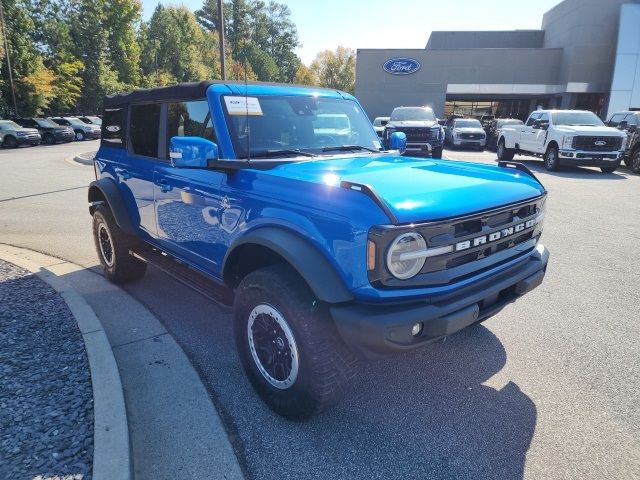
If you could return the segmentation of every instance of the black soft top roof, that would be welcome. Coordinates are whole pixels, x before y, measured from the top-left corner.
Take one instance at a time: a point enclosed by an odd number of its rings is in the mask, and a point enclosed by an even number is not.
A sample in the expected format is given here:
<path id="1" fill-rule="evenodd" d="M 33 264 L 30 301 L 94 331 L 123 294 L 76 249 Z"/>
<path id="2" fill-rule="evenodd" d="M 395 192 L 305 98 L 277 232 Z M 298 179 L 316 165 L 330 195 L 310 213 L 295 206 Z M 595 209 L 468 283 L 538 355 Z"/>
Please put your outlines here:
<path id="1" fill-rule="evenodd" d="M 181 100 L 200 99 L 205 97 L 207 88 L 214 83 L 223 83 L 225 82 L 201 81 L 202 82 L 184 83 L 162 87 L 158 87 L 147 89 L 140 89 L 127 93 L 108 96 L 104 97 L 104 108 L 110 108 L 120 107 L 130 103 L 152 102 L 159 100 Z"/>

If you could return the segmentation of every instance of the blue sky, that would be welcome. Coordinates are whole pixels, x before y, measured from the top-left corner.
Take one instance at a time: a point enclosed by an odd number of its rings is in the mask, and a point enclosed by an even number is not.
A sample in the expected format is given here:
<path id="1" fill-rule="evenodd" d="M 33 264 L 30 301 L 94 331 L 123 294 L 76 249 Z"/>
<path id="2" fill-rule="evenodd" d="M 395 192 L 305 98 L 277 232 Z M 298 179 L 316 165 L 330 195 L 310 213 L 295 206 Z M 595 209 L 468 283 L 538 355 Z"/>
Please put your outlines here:
<path id="1" fill-rule="evenodd" d="M 513 0 L 278 0 L 291 8 L 293 19 L 297 25 L 301 46 L 297 53 L 307 65 L 320 50 L 333 49 L 340 45 L 352 48 L 424 48 L 431 30 L 507 30 L 540 28 L 543 13 L 558 4 L 561 0 L 538 0 L 532 1 Z M 200 8 L 203 0 L 142 0 L 145 18 L 149 18 L 158 2 L 165 5 L 184 4 L 192 10 Z"/>

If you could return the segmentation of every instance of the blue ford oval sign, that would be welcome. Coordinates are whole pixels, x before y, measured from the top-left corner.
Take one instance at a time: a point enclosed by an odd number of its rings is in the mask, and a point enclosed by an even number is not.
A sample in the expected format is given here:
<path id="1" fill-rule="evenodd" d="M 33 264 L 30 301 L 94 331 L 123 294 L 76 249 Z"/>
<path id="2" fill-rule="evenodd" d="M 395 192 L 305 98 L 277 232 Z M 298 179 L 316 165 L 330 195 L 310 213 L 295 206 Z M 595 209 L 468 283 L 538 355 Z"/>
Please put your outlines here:
<path id="1" fill-rule="evenodd" d="M 388 73 L 396 75 L 405 75 L 414 73 L 420 69 L 421 65 L 417 60 L 409 58 L 394 58 L 386 61 L 383 65 L 383 69 Z"/>

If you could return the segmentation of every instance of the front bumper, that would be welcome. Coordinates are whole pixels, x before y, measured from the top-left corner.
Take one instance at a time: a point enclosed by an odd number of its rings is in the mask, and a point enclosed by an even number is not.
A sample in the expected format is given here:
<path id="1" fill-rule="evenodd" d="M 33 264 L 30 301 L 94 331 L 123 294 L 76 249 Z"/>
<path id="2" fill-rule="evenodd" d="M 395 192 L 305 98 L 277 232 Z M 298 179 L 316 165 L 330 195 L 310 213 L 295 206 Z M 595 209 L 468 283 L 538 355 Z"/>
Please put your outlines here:
<path id="1" fill-rule="evenodd" d="M 444 338 L 472 324 L 486 319 L 500 311 L 503 307 L 541 284 L 545 274 L 549 256 L 549 252 L 541 243 L 521 261 L 496 275 L 444 298 L 425 298 L 423 302 L 416 302 L 386 306 L 354 303 L 330 306 L 330 310 L 335 323 L 343 339 L 351 348 L 365 357 L 373 359 L 410 350 Z M 423 325 L 421 333 L 415 337 L 411 333 L 412 326 L 420 321 Z"/>
<path id="2" fill-rule="evenodd" d="M 559 150 L 559 156 L 560 164 L 568 166 L 612 166 L 621 161 L 624 152 L 619 151 L 607 152 L 592 152 L 580 150 Z"/>
<path id="3" fill-rule="evenodd" d="M 406 152 L 409 153 L 417 153 L 430 154 L 434 149 L 443 148 L 443 141 L 438 139 L 433 140 L 428 142 L 416 142 L 412 141 L 407 143 Z"/>
<path id="4" fill-rule="evenodd" d="M 477 139 L 473 139 L 457 138 L 454 137 L 452 143 L 455 146 L 484 147 L 486 144 L 486 138 Z"/>
<path id="5" fill-rule="evenodd" d="M 72 130 L 67 132 L 57 132 L 53 134 L 56 141 L 69 142 L 74 140 L 75 138 L 75 134 Z"/>
<path id="6" fill-rule="evenodd" d="M 27 144 L 32 145 L 36 145 L 40 144 L 41 140 L 41 136 L 38 134 L 33 134 L 35 135 L 21 136 L 17 136 L 17 143 L 20 145 L 25 145 Z"/>

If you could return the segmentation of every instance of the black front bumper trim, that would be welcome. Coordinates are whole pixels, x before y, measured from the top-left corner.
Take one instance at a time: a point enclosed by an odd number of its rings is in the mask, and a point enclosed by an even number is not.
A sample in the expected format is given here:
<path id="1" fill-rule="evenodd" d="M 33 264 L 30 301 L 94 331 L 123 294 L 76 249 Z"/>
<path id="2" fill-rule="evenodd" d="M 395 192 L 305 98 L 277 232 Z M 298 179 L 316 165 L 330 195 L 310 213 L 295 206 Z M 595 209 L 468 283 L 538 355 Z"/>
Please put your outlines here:
<path id="1" fill-rule="evenodd" d="M 344 341 L 354 350 L 367 358 L 374 359 L 410 350 L 431 343 L 456 332 L 472 324 L 486 319 L 498 313 L 503 307 L 540 285 L 545 275 L 549 254 L 545 247 L 539 245 L 521 265 L 509 270 L 508 275 L 496 275 L 492 282 L 486 283 L 474 290 L 465 289 L 461 295 L 448 296 L 446 300 L 427 299 L 423 302 L 395 305 L 377 305 L 353 303 L 331 306 L 330 310 L 335 323 Z M 422 332 L 416 337 L 411 334 L 411 327 L 418 322 L 423 322 Z M 434 303 L 426 303 L 430 300 Z"/>

